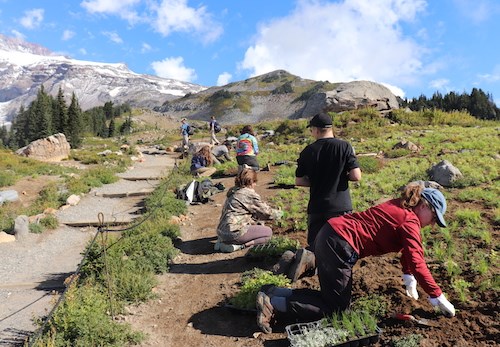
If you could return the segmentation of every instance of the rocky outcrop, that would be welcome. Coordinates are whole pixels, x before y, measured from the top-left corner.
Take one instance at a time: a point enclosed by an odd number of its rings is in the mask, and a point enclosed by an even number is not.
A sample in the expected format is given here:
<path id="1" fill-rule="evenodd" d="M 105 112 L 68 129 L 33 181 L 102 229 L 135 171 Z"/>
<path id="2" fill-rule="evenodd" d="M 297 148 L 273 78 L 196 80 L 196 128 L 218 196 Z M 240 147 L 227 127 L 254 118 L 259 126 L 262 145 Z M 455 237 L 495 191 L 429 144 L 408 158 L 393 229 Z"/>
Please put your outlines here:
<path id="1" fill-rule="evenodd" d="M 31 142 L 28 146 L 18 149 L 15 154 L 43 161 L 53 162 L 56 161 L 60 161 L 69 157 L 70 151 L 70 145 L 67 140 L 64 134 L 58 133 L 59 134 L 52 135 L 46 138 L 41 139 Z"/>
<path id="2" fill-rule="evenodd" d="M 308 101 L 302 113 L 305 116 L 317 113 L 322 111 L 331 112 L 339 112 L 369 107 L 374 108 L 381 112 L 399 108 L 399 104 L 395 95 L 386 87 L 378 83 L 367 81 L 355 81 L 346 83 L 340 83 L 334 90 L 313 95 Z"/>

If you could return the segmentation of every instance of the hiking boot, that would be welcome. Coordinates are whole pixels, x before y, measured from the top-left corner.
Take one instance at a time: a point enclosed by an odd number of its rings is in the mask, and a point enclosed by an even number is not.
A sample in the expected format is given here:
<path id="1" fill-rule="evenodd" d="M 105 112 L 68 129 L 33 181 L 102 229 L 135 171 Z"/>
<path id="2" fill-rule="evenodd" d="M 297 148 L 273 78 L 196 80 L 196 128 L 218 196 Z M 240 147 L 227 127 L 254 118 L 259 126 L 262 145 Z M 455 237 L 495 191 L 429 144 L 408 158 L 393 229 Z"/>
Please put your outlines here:
<path id="1" fill-rule="evenodd" d="M 284 252 L 277 263 L 272 267 L 272 273 L 276 275 L 284 274 L 288 274 L 289 271 L 291 266 L 294 261 L 295 257 L 295 253 L 289 250 Z"/>
<path id="2" fill-rule="evenodd" d="M 295 255 L 295 260 L 291 266 L 288 274 L 288 278 L 290 278 L 292 282 L 296 282 L 299 278 L 307 272 L 315 268 L 315 258 L 314 253 L 304 248 L 300 248 Z"/>
<path id="3" fill-rule="evenodd" d="M 274 309 L 267 294 L 261 291 L 259 291 L 257 295 L 256 301 L 257 315 L 257 323 L 259 327 L 263 332 L 267 334 L 272 333 L 271 322 L 273 318 L 274 314 Z"/>

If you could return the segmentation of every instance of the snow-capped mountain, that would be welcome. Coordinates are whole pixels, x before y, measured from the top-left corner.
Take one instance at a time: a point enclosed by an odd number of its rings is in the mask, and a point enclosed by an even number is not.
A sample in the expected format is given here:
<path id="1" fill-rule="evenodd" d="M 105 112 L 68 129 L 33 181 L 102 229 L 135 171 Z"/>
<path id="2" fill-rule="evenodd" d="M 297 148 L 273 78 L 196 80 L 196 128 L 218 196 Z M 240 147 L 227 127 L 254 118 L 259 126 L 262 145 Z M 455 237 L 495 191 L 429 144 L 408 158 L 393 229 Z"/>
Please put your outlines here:
<path id="1" fill-rule="evenodd" d="M 55 96 L 61 86 L 67 101 L 71 100 L 71 93 L 75 93 L 83 110 L 102 105 L 107 101 L 111 101 L 115 104 L 121 104 L 127 102 L 134 107 L 152 107 L 162 105 L 165 101 L 175 99 L 190 93 L 196 93 L 207 88 L 202 86 L 172 79 L 159 78 L 155 76 L 138 74 L 128 69 L 125 64 L 102 63 L 72 59 L 56 54 L 41 46 L 18 39 L 4 36 L 0 34 L 0 125 L 11 120 L 21 106 L 27 107 L 35 99 L 41 85 L 43 84 L 46 92 Z"/>

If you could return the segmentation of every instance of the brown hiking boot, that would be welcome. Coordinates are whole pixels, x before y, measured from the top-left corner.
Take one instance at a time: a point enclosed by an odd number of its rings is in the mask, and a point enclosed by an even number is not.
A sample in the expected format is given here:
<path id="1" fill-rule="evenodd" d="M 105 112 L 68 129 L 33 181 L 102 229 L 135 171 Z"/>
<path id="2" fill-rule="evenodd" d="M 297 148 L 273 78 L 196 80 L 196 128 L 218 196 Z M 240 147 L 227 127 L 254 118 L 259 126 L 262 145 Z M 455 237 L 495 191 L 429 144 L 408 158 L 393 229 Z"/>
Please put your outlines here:
<path id="1" fill-rule="evenodd" d="M 315 258 L 314 253 L 304 248 L 300 248 L 295 255 L 295 260 L 291 266 L 288 274 L 288 278 L 290 278 L 292 282 L 296 282 L 303 274 L 315 268 Z"/>
<path id="2" fill-rule="evenodd" d="M 273 318 L 274 314 L 274 309 L 270 301 L 270 297 L 266 293 L 259 291 L 257 295 L 256 301 L 257 315 L 257 323 L 259 327 L 263 332 L 267 334 L 272 333 L 271 322 Z"/>
<path id="3" fill-rule="evenodd" d="M 272 273 L 276 275 L 283 274 L 287 275 L 291 266 L 294 261 L 295 255 L 295 253 L 289 250 L 283 253 L 278 262 L 272 268 Z"/>

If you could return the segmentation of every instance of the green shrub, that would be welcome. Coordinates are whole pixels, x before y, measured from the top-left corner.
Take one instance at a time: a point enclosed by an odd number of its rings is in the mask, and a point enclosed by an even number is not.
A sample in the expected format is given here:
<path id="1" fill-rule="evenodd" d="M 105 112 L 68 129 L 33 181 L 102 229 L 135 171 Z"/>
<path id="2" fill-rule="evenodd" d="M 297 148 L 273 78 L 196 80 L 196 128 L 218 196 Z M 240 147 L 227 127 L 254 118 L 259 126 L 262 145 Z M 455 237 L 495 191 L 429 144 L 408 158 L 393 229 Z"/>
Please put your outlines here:
<path id="1" fill-rule="evenodd" d="M 42 225 L 37 223 L 30 223 L 28 227 L 30 232 L 35 234 L 39 234 L 43 232 L 44 229 Z"/>
<path id="2" fill-rule="evenodd" d="M 139 343 L 144 339 L 144 335 L 140 333 L 132 331 L 130 325 L 111 320 L 107 313 L 109 310 L 109 298 L 97 287 L 89 284 L 78 288 L 74 287 L 69 289 L 66 294 L 66 298 L 56 310 L 51 320 L 46 326 L 45 333 L 34 345 L 38 347 L 47 346 L 121 346 Z"/>
<path id="3" fill-rule="evenodd" d="M 283 275 L 273 275 L 270 271 L 266 271 L 261 269 L 256 268 L 242 274 L 242 285 L 239 292 L 229 300 L 230 304 L 242 309 L 250 309 L 255 308 L 256 296 L 261 287 L 266 284 L 273 284 L 279 287 L 290 287 L 290 280 Z"/>
<path id="4" fill-rule="evenodd" d="M 54 215 L 47 215 L 40 220 L 40 224 L 45 228 L 51 230 L 56 229 L 59 225 L 59 223 L 57 219 Z"/>

